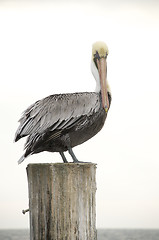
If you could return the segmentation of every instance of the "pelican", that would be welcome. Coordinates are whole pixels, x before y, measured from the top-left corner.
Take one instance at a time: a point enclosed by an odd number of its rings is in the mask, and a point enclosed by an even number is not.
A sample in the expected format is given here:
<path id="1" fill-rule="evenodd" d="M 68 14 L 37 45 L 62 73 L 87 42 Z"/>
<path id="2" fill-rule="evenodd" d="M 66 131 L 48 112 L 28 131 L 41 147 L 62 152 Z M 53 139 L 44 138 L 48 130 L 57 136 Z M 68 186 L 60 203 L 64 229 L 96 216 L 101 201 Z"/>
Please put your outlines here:
<path id="1" fill-rule="evenodd" d="M 37 101 L 26 109 L 19 121 L 20 123 L 15 135 L 15 142 L 23 137 L 28 136 L 25 145 L 25 154 L 18 160 L 19 165 L 25 158 L 31 155 L 45 151 L 54 152 L 59 152 L 62 158 L 64 163 L 68 162 L 64 154 L 65 151 L 68 151 L 72 158 L 74 163 L 78 163 L 80 162 L 76 157 L 72 149 L 74 147 L 87 141 L 99 132 L 104 125 L 111 102 L 111 94 L 107 79 L 107 64 L 108 46 L 103 42 L 95 42 L 92 47 L 92 54 L 91 67 L 92 73 L 96 81 L 96 88 L 94 92 L 82 92 L 62 94 L 57 94 L 51 95 L 38 101 Z"/>

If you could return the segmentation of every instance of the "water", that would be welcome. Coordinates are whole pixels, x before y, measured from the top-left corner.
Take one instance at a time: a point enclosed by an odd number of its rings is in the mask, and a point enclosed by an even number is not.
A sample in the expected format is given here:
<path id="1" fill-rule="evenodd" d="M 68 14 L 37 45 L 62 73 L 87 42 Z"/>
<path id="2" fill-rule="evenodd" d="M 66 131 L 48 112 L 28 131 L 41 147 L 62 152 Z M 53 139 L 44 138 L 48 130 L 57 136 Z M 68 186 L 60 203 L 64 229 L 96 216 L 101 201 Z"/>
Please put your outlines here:
<path id="1" fill-rule="evenodd" d="M 159 229 L 157 230 L 153 230 L 149 229 L 145 230 L 139 229 L 130 229 L 132 230 L 126 229 L 98 229 L 98 240 L 159 240 Z M 0 240 L 29 240 L 29 230 L 0 230 Z"/>
<path id="2" fill-rule="evenodd" d="M 0 230 L 0 240 L 29 240 L 29 230 L 27 229 L 28 230 L 24 230 L 20 229 L 22 230 L 14 229 L 16 230 Z"/>
<path id="3" fill-rule="evenodd" d="M 146 229 L 148 230 L 138 229 L 105 229 L 101 229 L 99 230 L 98 231 L 98 240 L 159 240 L 159 228 L 158 230 L 154 230 Z"/>

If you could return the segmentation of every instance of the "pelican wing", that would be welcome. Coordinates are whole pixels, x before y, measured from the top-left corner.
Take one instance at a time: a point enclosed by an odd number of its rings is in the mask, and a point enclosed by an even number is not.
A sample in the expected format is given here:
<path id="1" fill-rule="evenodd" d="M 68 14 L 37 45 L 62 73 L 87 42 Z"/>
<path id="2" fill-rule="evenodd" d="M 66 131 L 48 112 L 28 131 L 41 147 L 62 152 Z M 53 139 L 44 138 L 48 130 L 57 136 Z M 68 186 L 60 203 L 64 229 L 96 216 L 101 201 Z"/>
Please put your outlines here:
<path id="1" fill-rule="evenodd" d="M 48 129 L 52 131 L 58 129 L 56 130 L 60 130 L 68 128 L 72 126 L 81 119 L 81 117 L 86 115 L 88 116 L 97 111 L 100 107 L 99 94 L 94 92 L 90 93 L 85 92 L 85 93 L 60 94 L 52 95 L 45 98 L 36 102 L 26 109 L 23 114 L 20 120 L 19 119 L 20 125 L 17 131 L 15 137 L 15 141 L 18 141 L 22 137 L 29 135 L 34 135 L 35 133 L 39 135 L 44 133 Z"/>

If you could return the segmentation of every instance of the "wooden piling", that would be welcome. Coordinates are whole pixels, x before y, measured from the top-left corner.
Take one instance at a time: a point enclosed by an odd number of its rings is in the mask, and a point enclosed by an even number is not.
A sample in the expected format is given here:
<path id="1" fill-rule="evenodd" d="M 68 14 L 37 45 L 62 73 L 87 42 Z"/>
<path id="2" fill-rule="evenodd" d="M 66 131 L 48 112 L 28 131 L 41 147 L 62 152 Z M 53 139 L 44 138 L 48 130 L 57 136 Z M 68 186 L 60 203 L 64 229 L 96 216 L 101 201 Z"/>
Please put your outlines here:
<path id="1" fill-rule="evenodd" d="M 30 228 L 30 240 L 97 240 L 96 229 L 96 204 L 95 200 L 96 186 L 96 165 L 91 163 L 82 163 L 78 164 L 72 163 L 57 163 L 53 164 L 29 164 L 27 168 L 29 195 Z"/>

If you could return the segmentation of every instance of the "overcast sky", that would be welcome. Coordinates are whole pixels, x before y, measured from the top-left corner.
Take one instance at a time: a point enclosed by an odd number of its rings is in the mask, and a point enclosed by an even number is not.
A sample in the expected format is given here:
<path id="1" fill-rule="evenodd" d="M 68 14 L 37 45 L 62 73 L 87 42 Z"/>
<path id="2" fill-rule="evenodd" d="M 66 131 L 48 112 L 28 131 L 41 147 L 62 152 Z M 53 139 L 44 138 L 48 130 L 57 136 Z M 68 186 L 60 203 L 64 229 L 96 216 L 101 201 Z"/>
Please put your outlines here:
<path id="1" fill-rule="evenodd" d="M 50 162 L 61 162 L 60 154 L 54 153 L 41 153 L 27 158 L 25 162 L 18 167 L 17 162 L 23 153 L 25 139 L 13 144 L 14 135 L 18 125 L 18 120 L 25 109 L 35 101 L 51 94 L 68 92 L 91 91 L 95 90 L 95 82 L 90 70 L 91 48 L 93 42 L 99 40 L 105 41 L 109 47 L 108 66 L 108 79 L 112 94 L 112 103 L 105 126 L 100 133 L 89 141 L 80 146 L 74 148 L 75 153 L 81 161 L 91 161 L 98 164 L 97 169 L 97 227 L 112 228 L 159 228 L 159 222 L 159 109 L 159 59 L 159 6 L 158 1 L 99 1 L 86 1 L 82 3 L 73 1 L 58 1 L 43 3 L 37 0 L 32 3 L 16 1 L 0 1 L 0 110 L 1 114 L 0 135 L 0 156 L 1 160 L 0 177 L 0 228 L 29 228 L 29 215 L 22 215 L 20 210 L 28 208 L 28 191 L 26 169 L 27 163 Z"/>

